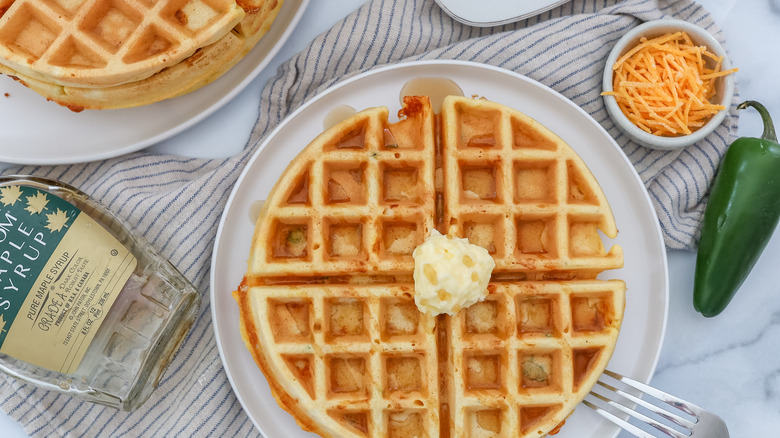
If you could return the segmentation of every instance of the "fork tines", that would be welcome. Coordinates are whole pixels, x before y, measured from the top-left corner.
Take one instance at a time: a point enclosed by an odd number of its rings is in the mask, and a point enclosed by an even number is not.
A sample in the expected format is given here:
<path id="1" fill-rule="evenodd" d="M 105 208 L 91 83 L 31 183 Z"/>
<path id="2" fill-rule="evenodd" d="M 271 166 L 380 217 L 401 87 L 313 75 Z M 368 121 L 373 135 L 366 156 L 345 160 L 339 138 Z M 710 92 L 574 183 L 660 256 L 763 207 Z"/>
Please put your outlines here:
<path id="1" fill-rule="evenodd" d="M 687 438 L 691 436 L 692 430 L 698 418 L 704 411 L 699 407 L 669 394 L 613 372 L 606 370 L 589 395 L 598 400 L 598 405 L 587 399 L 582 402 L 611 421 L 638 437 L 643 438 L 654 438 L 658 436 L 629 422 L 626 416 L 615 412 L 617 410 L 631 417 L 656 431 L 660 431 L 663 435 L 678 438 Z M 647 400 L 646 395 L 652 396 L 656 400 Z M 626 386 L 625 391 L 616 386 Z M 605 404 L 610 407 L 601 407 Z M 606 376 L 612 379 L 613 383 Z"/>

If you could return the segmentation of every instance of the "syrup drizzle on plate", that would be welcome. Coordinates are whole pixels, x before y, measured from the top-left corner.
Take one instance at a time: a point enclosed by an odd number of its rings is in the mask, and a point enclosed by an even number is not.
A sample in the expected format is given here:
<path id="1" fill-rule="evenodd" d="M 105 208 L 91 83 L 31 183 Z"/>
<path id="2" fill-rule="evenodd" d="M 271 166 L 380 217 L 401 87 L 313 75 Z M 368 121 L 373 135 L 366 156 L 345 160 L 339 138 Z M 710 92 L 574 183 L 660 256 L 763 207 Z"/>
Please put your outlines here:
<path id="1" fill-rule="evenodd" d="M 465 96 L 459 85 L 450 79 L 441 77 L 420 77 L 407 81 L 402 87 L 399 98 L 400 102 L 403 103 L 403 96 L 429 96 L 434 113 L 439 113 L 444 98 L 450 95 L 459 96 Z"/>
<path id="2" fill-rule="evenodd" d="M 331 128 L 339 123 L 355 114 L 357 110 L 351 106 L 347 105 L 339 105 L 330 110 L 330 112 L 324 117 L 323 122 L 323 128 L 326 130 Z"/>
<path id="3" fill-rule="evenodd" d="M 450 95 L 461 96 L 465 96 L 459 85 L 450 79 L 442 77 L 419 77 L 408 81 L 404 84 L 400 92 L 399 101 L 403 106 L 403 96 L 417 96 L 422 95 L 429 96 L 431 102 L 432 108 L 435 113 L 439 112 L 444 98 Z M 343 104 L 333 108 L 327 113 L 323 119 L 323 128 L 326 130 L 347 119 L 358 112 L 355 108 L 349 105 Z"/>
<path id="4" fill-rule="evenodd" d="M 265 200 L 257 200 L 252 202 L 249 208 L 249 219 L 252 224 L 256 223 Z"/>

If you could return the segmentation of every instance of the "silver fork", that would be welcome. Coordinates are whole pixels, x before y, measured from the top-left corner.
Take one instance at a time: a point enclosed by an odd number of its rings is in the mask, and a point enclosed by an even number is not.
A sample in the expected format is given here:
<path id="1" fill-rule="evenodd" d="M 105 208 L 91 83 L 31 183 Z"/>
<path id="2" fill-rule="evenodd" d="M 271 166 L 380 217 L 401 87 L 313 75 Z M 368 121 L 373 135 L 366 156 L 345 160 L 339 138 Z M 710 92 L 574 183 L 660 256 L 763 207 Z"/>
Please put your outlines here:
<path id="1" fill-rule="evenodd" d="M 605 382 L 604 375 L 598 380 L 598 386 L 607 390 L 591 391 L 591 396 L 643 423 L 647 429 L 654 430 L 654 434 L 639 427 L 586 399 L 583 403 L 625 430 L 637 437 L 644 438 L 670 437 L 679 438 L 729 438 L 727 426 L 721 418 L 695 405 L 664 392 L 611 371 L 606 370 L 604 374 L 624 385 L 628 386 L 627 392 Z M 666 404 L 670 409 L 649 402 L 640 396 L 648 395 Z M 669 424 L 653 419 L 649 415 L 654 415 L 666 420 Z M 648 412 L 647 416 L 638 410 L 640 406 Z M 637 393 L 638 389 L 640 397 L 629 392 Z"/>

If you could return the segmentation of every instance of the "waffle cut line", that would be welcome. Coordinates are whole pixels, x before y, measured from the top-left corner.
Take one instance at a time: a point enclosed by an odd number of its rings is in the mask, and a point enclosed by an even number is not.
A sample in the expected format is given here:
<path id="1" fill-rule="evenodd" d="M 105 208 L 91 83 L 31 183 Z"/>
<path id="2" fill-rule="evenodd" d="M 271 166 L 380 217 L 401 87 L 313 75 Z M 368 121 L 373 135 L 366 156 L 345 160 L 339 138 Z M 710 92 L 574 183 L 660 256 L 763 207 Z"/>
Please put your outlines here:
<path id="1" fill-rule="evenodd" d="M 254 233 L 247 274 L 234 296 L 239 306 L 242 337 L 270 385 L 277 403 L 293 415 L 302 428 L 325 437 L 540 437 L 558 428 L 591 388 L 613 354 L 625 306 L 625 282 L 595 278 L 601 271 L 622 267 L 622 250 L 617 245 L 605 250 L 600 233 L 612 239 L 618 234 L 612 212 L 598 183 L 577 154 L 555 134 L 516 110 L 486 100 L 446 97 L 440 114 L 434 114 L 426 96 L 406 97 L 397 123 L 388 123 L 388 109 L 370 107 L 319 135 L 291 162 L 263 205 Z M 412 252 L 433 229 L 465 238 L 486 248 L 497 263 L 485 300 L 453 315 L 432 316 L 419 312 L 414 303 Z"/>

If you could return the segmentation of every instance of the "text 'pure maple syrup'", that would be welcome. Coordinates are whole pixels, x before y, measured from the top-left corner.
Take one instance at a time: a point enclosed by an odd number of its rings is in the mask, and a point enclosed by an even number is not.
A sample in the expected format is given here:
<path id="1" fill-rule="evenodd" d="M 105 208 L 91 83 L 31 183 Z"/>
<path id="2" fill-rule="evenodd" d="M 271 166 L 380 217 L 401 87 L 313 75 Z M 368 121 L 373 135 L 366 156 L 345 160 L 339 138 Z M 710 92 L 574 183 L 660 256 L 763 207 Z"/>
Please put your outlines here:
<path id="1" fill-rule="evenodd" d="M 197 290 L 141 237 L 136 235 L 104 207 L 73 187 L 51 180 L 28 176 L 0 176 L 0 369 L 9 375 L 40 387 L 124 410 L 133 410 L 149 397 L 197 316 L 200 300 Z"/>

